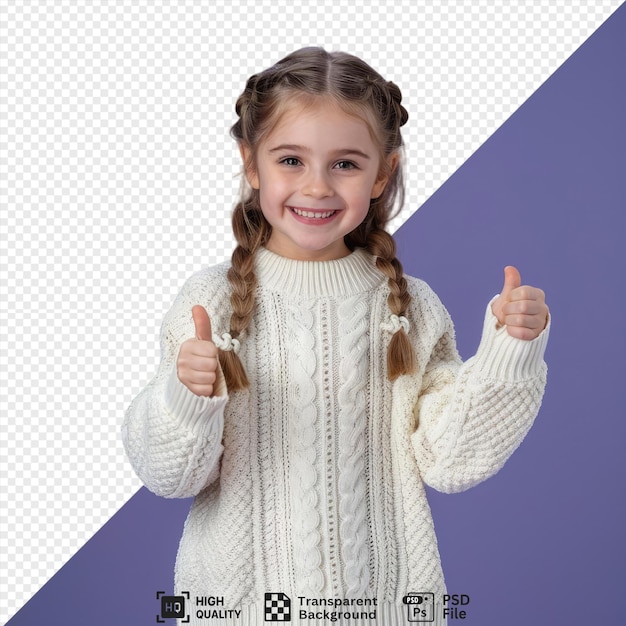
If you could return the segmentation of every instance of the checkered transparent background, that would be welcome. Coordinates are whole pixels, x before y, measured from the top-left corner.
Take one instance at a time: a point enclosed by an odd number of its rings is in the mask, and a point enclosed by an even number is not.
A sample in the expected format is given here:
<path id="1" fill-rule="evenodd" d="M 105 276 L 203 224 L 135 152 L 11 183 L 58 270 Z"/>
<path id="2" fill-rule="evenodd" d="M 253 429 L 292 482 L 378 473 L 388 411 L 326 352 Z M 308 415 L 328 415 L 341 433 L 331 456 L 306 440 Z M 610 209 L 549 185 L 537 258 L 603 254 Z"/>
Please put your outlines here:
<path id="1" fill-rule="evenodd" d="M 0 618 L 4 622 L 94 534 L 141 485 L 125 458 L 119 431 L 125 408 L 151 377 L 159 360 L 159 323 L 186 277 L 203 266 L 224 260 L 231 252 L 230 211 L 239 187 L 237 150 L 227 131 L 234 120 L 234 102 L 247 77 L 302 45 L 321 45 L 358 54 L 401 87 L 411 118 L 406 128 L 408 187 L 406 208 L 391 227 L 395 229 L 432 194 L 555 69 L 621 4 L 618 0 L 452 1 L 211 1 L 1 1 L 1 310 L 2 529 Z"/>

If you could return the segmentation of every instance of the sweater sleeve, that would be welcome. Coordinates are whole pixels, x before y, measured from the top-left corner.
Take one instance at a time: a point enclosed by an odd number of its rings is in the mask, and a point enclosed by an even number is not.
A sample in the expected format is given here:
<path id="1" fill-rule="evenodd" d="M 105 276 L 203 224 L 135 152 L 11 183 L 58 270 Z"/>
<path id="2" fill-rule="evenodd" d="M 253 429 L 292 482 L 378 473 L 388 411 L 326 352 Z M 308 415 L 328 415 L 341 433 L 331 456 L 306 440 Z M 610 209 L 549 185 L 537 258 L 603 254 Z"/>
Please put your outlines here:
<path id="1" fill-rule="evenodd" d="M 470 488 L 497 473 L 526 436 L 540 408 L 546 381 L 547 368 L 543 359 L 549 332 L 549 325 L 535 340 L 525 341 L 510 336 L 505 327 L 499 328 L 489 302 L 486 312 L 481 342 L 475 356 L 462 363 L 457 353 L 452 322 L 444 308 L 444 325 L 425 371 L 416 410 L 417 428 L 411 438 L 423 481 L 437 490 L 450 493 Z"/>
<path id="2" fill-rule="evenodd" d="M 122 438 L 127 454 L 136 473 L 148 489 L 160 496 L 181 498 L 194 496 L 218 477 L 219 461 L 223 450 L 222 441 L 225 407 L 228 400 L 221 370 L 218 373 L 218 386 L 224 390 L 223 394 L 210 397 L 196 396 L 179 381 L 175 367 L 181 343 L 195 334 L 190 307 L 204 301 L 193 286 L 199 282 L 196 277 L 185 285 L 164 320 L 161 329 L 161 360 L 157 373 L 144 390 L 134 399 L 126 413 L 122 429 Z"/>

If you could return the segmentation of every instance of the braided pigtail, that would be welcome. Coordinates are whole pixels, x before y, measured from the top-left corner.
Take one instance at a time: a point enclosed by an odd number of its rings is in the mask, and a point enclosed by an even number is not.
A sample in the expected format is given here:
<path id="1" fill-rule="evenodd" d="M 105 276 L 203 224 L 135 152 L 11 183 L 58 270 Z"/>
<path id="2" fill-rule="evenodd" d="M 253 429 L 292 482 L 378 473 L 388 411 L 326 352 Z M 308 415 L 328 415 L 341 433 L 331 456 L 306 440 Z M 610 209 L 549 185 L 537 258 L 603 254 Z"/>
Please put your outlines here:
<path id="1" fill-rule="evenodd" d="M 388 277 L 389 294 L 387 302 L 392 314 L 390 324 L 385 327 L 393 333 L 387 351 L 387 362 L 388 378 L 392 381 L 401 375 L 413 373 L 417 367 L 415 351 L 407 335 L 408 321 L 405 316 L 411 299 L 403 273 L 402 265 L 396 256 L 396 248 L 394 238 L 382 228 L 371 229 L 368 234 L 365 248 L 376 258 L 376 267 Z"/>
<path id="2" fill-rule="evenodd" d="M 254 254 L 269 238 L 271 228 L 260 211 L 243 203 L 239 203 L 234 209 L 232 221 L 234 234 L 238 244 L 232 254 L 231 265 L 227 275 L 232 291 L 230 299 L 232 310 L 230 321 L 230 328 L 225 345 L 219 347 L 218 356 L 229 392 L 243 389 L 249 386 L 249 380 L 238 354 L 239 338 L 247 329 L 253 315 L 257 280 L 254 271 Z"/>
<path id="3" fill-rule="evenodd" d="M 396 247 L 394 239 L 384 228 L 393 215 L 394 206 L 402 207 L 404 200 L 403 172 L 400 159 L 404 146 L 400 129 L 408 120 L 408 113 L 401 103 L 402 95 L 397 85 L 375 74 L 367 77 L 367 89 L 363 96 L 363 100 L 370 103 L 370 109 L 376 122 L 372 124 L 383 150 L 381 162 L 382 173 L 389 179 L 381 196 L 372 200 L 366 219 L 345 238 L 348 248 L 363 247 L 375 257 L 377 268 L 388 277 L 389 294 L 387 302 L 391 313 L 390 322 L 382 327 L 393 333 L 387 351 L 387 367 L 389 380 L 393 381 L 401 375 L 413 373 L 417 367 L 416 354 L 407 334 L 409 323 L 405 315 L 411 300 L 402 266 L 396 255 Z M 396 154 L 397 160 L 393 168 L 385 157 Z"/>

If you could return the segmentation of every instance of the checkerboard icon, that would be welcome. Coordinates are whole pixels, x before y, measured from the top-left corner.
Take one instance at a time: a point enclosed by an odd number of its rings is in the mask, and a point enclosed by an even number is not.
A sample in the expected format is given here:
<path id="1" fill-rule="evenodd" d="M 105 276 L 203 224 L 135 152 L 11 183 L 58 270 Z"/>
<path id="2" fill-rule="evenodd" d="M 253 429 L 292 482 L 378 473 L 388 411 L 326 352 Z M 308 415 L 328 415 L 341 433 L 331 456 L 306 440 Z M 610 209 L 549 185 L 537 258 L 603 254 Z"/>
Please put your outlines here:
<path id="1" fill-rule="evenodd" d="M 288 596 L 282 593 L 265 593 L 265 622 L 291 622 L 291 601 Z"/>

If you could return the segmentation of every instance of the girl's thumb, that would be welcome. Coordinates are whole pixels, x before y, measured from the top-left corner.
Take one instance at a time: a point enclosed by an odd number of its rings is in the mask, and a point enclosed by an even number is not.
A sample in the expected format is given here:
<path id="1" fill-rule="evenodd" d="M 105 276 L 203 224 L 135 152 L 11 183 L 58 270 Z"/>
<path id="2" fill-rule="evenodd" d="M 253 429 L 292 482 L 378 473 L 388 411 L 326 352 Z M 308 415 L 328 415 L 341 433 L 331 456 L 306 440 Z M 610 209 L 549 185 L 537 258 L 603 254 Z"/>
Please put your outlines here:
<path id="1" fill-rule="evenodd" d="M 195 305 L 192 309 L 192 313 L 195 329 L 196 338 L 200 340 L 212 341 L 212 333 L 210 320 L 206 309 L 200 305 Z"/>
<path id="2" fill-rule="evenodd" d="M 506 266 L 504 269 L 504 284 L 500 295 L 506 296 L 514 289 L 521 286 L 521 276 L 519 272 L 516 267 L 512 266 Z"/>

